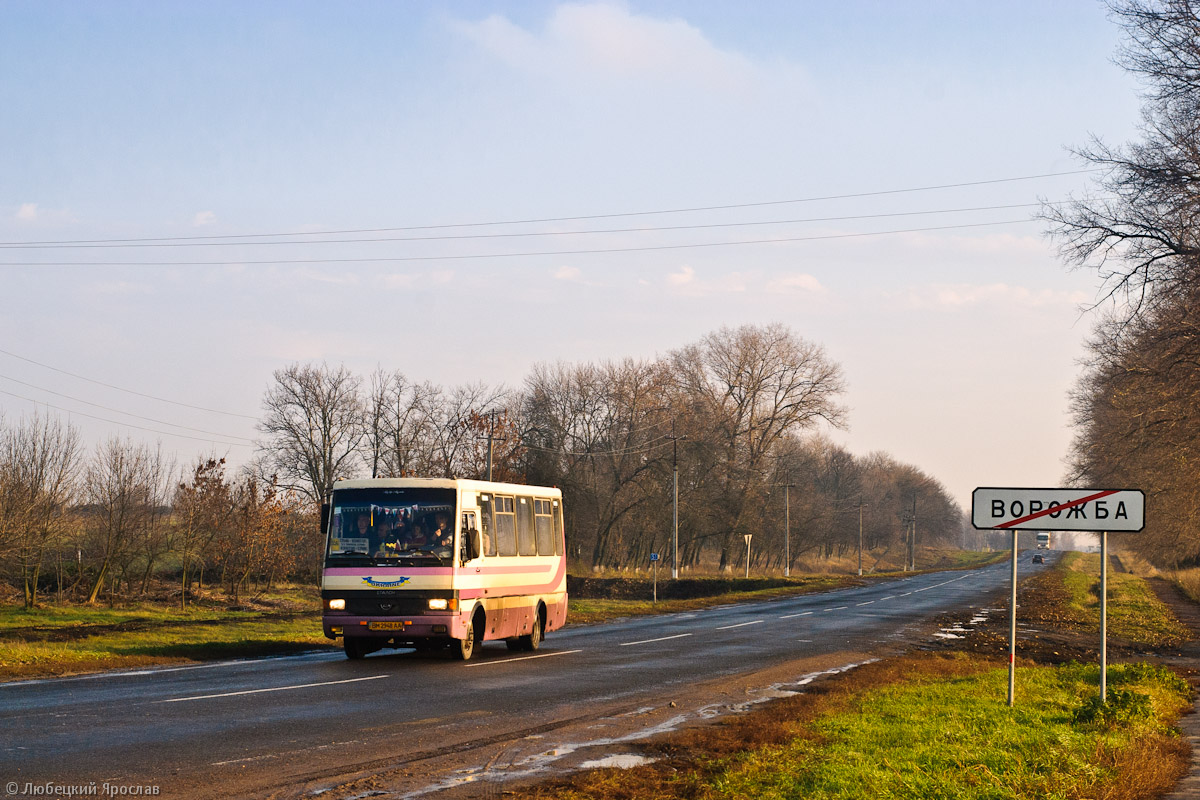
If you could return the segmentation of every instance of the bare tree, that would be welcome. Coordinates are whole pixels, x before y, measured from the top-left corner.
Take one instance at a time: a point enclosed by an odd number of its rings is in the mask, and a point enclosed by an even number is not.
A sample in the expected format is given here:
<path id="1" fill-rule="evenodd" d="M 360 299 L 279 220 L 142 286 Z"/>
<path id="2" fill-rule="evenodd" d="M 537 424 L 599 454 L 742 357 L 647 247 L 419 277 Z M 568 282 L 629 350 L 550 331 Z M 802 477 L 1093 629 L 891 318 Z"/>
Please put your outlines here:
<path id="1" fill-rule="evenodd" d="M 38 585 L 47 550 L 63 532 L 68 521 L 68 510 L 74 496 L 81 457 L 81 448 L 78 430 L 55 419 L 35 414 L 12 427 L 0 427 L 0 531 L 7 532 L 20 574 L 25 606 L 30 609 L 37 603 Z"/>
<path id="2" fill-rule="evenodd" d="M 194 564 L 197 568 L 197 574 L 202 576 L 212 546 L 220 531 L 226 526 L 233 511 L 231 488 L 224 475 L 225 459 L 201 458 L 194 465 L 190 480 L 177 485 L 173 503 L 177 529 L 177 543 L 181 561 L 181 608 L 186 610 L 191 571 Z"/>
<path id="3" fill-rule="evenodd" d="M 726 532 L 721 547 L 720 567 L 728 571 L 738 553 L 742 534 L 755 532 L 762 524 L 755 511 L 761 507 L 766 487 L 768 456 L 783 436 L 821 421 L 840 426 L 845 412 L 835 399 L 845 389 L 840 367 L 828 358 L 821 347 L 805 341 L 778 323 L 765 326 L 746 326 L 736 329 L 724 328 L 673 354 L 674 372 L 687 401 L 709 424 L 708 435 L 720 442 L 724 473 L 721 497 L 714 510 L 721 514 Z"/>
<path id="4" fill-rule="evenodd" d="M 1142 140 L 1123 146 L 1110 146 L 1097 139 L 1076 153 L 1085 161 L 1105 170 L 1098 182 L 1101 193 L 1061 205 L 1046 205 L 1042 214 L 1050 223 L 1068 263 L 1094 268 L 1107 283 L 1109 295 L 1129 299 L 1125 311 L 1129 319 L 1174 294 L 1194 287 L 1200 277 L 1200 134 L 1200 28 L 1196 0 L 1128 0 L 1111 6 L 1112 15 L 1127 33 L 1120 63 L 1144 81 Z"/>
<path id="5" fill-rule="evenodd" d="M 137 538 L 145 535 L 161 523 L 166 511 L 163 501 L 164 479 L 168 470 L 160 453 L 145 446 L 113 438 L 100 445 L 86 471 L 84 492 L 92 535 L 90 545 L 95 552 L 96 573 L 87 601 L 95 603 L 106 582 L 113 583 L 121 577 L 134 556 Z M 115 568 L 120 571 L 116 578 L 111 575 Z"/>
<path id="6" fill-rule="evenodd" d="M 267 437 L 260 444 L 260 457 L 255 467 L 261 480 L 269 483 L 274 476 L 281 488 L 294 491 L 318 503 L 326 503 L 336 479 L 355 476 L 361 468 L 361 445 L 367 435 L 364 408 L 359 393 L 361 381 L 343 366 L 334 369 L 324 363 L 318 366 L 294 364 L 274 372 L 274 385 L 267 390 L 263 403 L 266 414 L 258 427 Z"/>

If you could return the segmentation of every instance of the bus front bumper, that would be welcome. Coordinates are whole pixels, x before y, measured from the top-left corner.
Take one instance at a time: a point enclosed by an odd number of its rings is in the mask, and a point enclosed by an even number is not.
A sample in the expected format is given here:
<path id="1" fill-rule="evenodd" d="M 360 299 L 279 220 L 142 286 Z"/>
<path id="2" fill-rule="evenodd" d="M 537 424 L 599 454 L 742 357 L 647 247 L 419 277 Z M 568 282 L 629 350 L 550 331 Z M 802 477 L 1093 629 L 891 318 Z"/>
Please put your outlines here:
<path id="1" fill-rule="evenodd" d="M 459 614 L 437 614 L 398 616 L 377 616 L 365 617 L 347 614 L 327 614 L 323 615 L 324 635 L 331 640 L 345 636 L 405 640 L 428 639 L 465 639 L 469 618 Z"/>

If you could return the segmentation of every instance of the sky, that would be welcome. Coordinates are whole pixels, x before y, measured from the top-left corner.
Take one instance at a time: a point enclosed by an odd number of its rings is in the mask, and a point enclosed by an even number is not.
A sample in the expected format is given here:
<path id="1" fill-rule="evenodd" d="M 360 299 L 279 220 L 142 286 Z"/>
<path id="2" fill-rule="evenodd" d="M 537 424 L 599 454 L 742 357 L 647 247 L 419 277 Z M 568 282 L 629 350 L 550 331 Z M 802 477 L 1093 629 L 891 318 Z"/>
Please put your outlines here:
<path id="1" fill-rule="evenodd" d="M 1100 2 L 680 2 L 518 3 L 116 2 L 100 4 L 7 0 L 0 8 L 0 409 L 11 422 L 38 409 L 71 419 L 91 448 L 112 435 L 157 444 L 184 465 L 209 452 L 242 464 L 251 456 L 262 399 L 275 370 L 297 361 L 325 361 L 366 375 L 378 367 L 447 386 L 477 382 L 519 387 L 535 364 L 662 356 L 721 327 L 779 322 L 822 347 L 845 371 L 848 427 L 827 434 L 858 455 L 882 450 L 940 480 L 967 511 L 977 486 L 1061 486 L 1072 433 L 1068 402 L 1103 291 L 1094 272 L 1067 269 L 1036 215 L 1039 204 L 1097 191 L 1073 151 L 1094 136 L 1115 144 L 1137 137 L 1139 85 L 1113 62 L 1121 36 Z"/>

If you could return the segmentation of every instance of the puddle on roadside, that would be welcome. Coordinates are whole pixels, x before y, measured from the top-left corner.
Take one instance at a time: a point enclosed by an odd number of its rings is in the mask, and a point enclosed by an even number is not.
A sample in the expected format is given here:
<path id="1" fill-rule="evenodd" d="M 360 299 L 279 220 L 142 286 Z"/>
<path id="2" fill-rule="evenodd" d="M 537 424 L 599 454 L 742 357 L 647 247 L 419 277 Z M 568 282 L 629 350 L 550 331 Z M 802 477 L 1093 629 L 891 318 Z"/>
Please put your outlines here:
<path id="1" fill-rule="evenodd" d="M 604 758 L 586 761 L 579 764 L 579 769 L 610 768 L 627 769 L 652 763 L 659 759 L 636 754 L 615 754 Z"/>

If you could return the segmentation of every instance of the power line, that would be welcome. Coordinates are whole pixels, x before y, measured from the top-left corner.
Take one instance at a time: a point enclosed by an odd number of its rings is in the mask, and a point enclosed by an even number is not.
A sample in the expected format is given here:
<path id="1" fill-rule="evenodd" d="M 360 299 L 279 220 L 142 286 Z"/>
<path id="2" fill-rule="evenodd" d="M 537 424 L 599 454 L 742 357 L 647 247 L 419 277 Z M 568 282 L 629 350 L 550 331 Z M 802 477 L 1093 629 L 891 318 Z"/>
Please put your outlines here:
<path id="1" fill-rule="evenodd" d="M 795 199 L 706 206 L 599 214 L 429 225 L 344 229 L 321 231 L 293 231 L 270 233 L 213 235 L 178 237 L 117 238 L 82 240 L 49 240 L 0 243 L 5 246 L 90 244 L 187 241 L 212 241 L 230 239 L 247 239 L 286 236 L 317 236 L 426 230 L 574 221 L 740 209 L 921 192 L 1035 180 L 1046 178 L 1085 174 L 1102 171 L 1106 168 L 1088 168 L 1076 170 L 1003 178 L 844 194 L 817 196 Z"/>
<path id="2" fill-rule="evenodd" d="M 30 398 L 0 389 L 0 393 L 38 405 L 42 405 L 65 413 L 84 417 L 108 423 L 162 435 L 207 442 L 211 444 L 220 444 L 232 447 L 250 447 L 246 444 L 220 441 L 215 439 L 198 437 L 166 431 L 161 431 L 140 426 L 108 419 L 85 413 L 62 408 L 46 402 Z"/>
<path id="3" fill-rule="evenodd" d="M 718 242 L 609 248 L 429 256 L 242 260 L 210 261 L 69 261 L 43 262 L 0 262 L 0 267 L 120 266 L 158 266 L 163 267 L 186 266 L 240 266 L 300 265 L 344 263 L 390 263 L 476 260 L 484 259 L 642 252 L 804 242 L 809 241 L 861 238 L 908 233 L 928 232 L 1030 223 L 1037 220 L 1024 219 L 855 233 Z"/>
<path id="4" fill-rule="evenodd" d="M 258 421 L 257 417 L 198 406 L 155 396 L 117 386 L 54 367 L 0 348 L 0 353 L 35 365 L 91 383 L 157 401 L 203 411 Z"/>
<path id="5" fill-rule="evenodd" d="M 217 436 L 227 439 L 238 439 L 252 445 L 255 441 L 251 438 L 199 429 L 149 417 L 105 406 L 52 390 L 4 375 L 0 375 L 0 379 L 8 380 L 15 383 L 60 397 L 107 411 L 124 415 L 151 422 L 185 430 Z"/>
<path id="6" fill-rule="evenodd" d="M 976 212 L 1060 205 L 1070 201 L 1057 201 L 1045 203 L 1027 203 L 868 214 L 769 220 L 665 226 L 614 228 L 583 230 L 472 234 L 456 234 L 432 236 L 383 237 L 341 239 L 249 241 L 188 241 L 73 243 L 40 243 L 22 244 L 0 243 L 0 249 L 91 249 L 146 248 L 238 247 L 380 243 L 393 242 L 455 241 L 493 239 L 573 236 L 624 233 L 641 233 L 750 227 L 795 224 L 835 222 Z"/>

